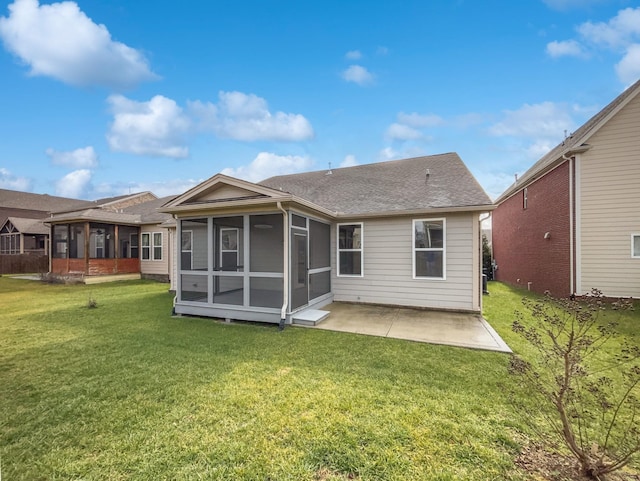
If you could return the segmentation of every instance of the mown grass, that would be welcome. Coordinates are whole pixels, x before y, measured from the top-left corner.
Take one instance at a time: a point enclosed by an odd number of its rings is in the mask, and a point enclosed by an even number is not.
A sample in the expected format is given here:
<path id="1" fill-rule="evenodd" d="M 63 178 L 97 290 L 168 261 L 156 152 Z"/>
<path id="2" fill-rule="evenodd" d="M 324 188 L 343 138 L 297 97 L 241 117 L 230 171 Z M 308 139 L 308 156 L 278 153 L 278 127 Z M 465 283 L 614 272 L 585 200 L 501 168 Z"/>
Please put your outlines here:
<path id="1" fill-rule="evenodd" d="M 84 479 L 342 480 L 347 479 L 376 480 L 522 480 L 530 478 L 512 463 L 519 449 L 517 432 L 523 429 L 522 415 L 514 411 L 503 393 L 508 357 L 503 354 L 301 328 L 287 328 L 281 332 L 271 326 L 220 323 L 207 319 L 171 317 L 171 298 L 166 285 L 141 281 L 88 286 L 59 286 L 0 277 L 0 460 L 5 480 Z M 486 317 L 515 350 L 523 344 L 509 332 L 520 294 L 496 283 L 486 301 Z M 88 309 L 88 299 L 96 300 L 98 308 Z"/>

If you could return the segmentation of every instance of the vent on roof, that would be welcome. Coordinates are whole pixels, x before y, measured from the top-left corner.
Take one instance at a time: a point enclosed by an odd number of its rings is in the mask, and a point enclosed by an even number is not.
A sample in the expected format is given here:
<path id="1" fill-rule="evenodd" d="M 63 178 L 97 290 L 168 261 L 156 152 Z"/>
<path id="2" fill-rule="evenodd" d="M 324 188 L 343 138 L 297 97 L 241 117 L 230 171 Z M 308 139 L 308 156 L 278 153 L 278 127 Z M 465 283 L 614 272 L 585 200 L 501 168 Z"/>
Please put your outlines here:
<path id="1" fill-rule="evenodd" d="M 332 173 L 331 166 L 331 162 L 329 162 L 328 165 L 329 165 L 329 169 L 326 173 L 326 175 L 331 175 Z"/>
<path id="2" fill-rule="evenodd" d="M 426 169 L 426 178 L 428 179 L 430 176 L 430 169 Z"/>

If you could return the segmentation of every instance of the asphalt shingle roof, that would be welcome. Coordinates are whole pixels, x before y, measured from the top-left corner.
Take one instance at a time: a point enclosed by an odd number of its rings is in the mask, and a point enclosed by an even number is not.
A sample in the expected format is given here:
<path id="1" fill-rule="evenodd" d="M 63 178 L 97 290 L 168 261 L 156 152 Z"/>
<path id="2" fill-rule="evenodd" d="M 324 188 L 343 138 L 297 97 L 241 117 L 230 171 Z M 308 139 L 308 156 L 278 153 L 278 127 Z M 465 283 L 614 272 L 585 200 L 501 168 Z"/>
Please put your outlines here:
<path id="1" fill-rule="evenodd" d="M 334 169 L 296 174 L 277 176 L 267 179 L 257 184 L 284 191 L 340 214 L 360 215 L 445 208 L 492 206 L 491 200 L 456 153 L 441 154 Z"/>
<path id="2" fill-rule="evenodd" d="M 129 214 L 139 215 L 141 223 L 145 224 L 148 223 L 163 223 L 171 220 L 174 218 L 169 214 L 158 212 L 158 209 L 175 198 L 177 197 L 175 195 L 161 198 L 128 207 L 123 210 L 124 213 Z"/>
<path id="3" fill-rule="evenodd" d="M 39 219 L 33 219 L 14 217 L 8 217 L 8 221 L 12 223 L 15 228 L 22 234 L 49 234 L 49 228 L 44 225 L 43 220 Z"/>
<path id="4" fill-rule="evenodd" d="M 79 209 L 95 205 L 94 202 L 68 198 L 53 196 L 46 194 L 37 194 L 25 192 L 4 189 L 0 189 L 0 207 L 25 209 L 28 210 L 35 210 L 45 212 L 50 212 L 58 210 Z"/>

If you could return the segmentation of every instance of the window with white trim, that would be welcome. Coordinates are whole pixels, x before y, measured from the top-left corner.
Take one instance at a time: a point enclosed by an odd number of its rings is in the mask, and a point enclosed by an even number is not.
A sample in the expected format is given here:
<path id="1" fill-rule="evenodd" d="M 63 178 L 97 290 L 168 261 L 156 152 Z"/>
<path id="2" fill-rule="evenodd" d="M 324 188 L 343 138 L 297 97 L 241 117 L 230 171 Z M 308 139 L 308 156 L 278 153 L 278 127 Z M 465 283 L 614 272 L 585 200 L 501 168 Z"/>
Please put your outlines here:
<path id="1" fill-rule="evenodd" d="M 159 232 L 150 233 L 146 232 L 141 234 L 141 260 L 153 260 L 157 261 L 162 260 L 163 233 Z"/>
<path id="2" fill-rule="evenodd" d="M 161 232 L 153 232 L 153 260 L 162 260 L 162 255 L 163 235 Z"/>
<path id="3" fill-rule="evenodd" d="M 363 277 L 363 223 L 353 223 L 351 224 L 338 224 L 337 229 L 337 254 L 338 276 L 354 276 Z"/>
<path id="4" fill-rule="evenodd" d="M 414 278 L 444 279 L 446 272 L 446 222 L 444 218 L 437 219 L 417 219 L 413 221 L 413 254 Z"/>
<path id="5" fill-rule="evenodd" d="M 631 257 L 634 258 L 640 258 L 640 234 L 632 234 L 631 237 Z"/>

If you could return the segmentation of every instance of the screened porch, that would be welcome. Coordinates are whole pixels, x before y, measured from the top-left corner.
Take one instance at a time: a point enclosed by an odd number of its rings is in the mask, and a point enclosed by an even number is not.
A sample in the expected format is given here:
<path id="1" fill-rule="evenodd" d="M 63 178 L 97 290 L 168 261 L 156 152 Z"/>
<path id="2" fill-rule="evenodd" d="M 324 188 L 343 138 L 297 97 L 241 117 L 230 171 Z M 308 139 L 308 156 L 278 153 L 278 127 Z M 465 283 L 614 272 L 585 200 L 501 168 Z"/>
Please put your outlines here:
<path id="1" fill-rule="evenodd" d="M 331 296 L 330 227 L 328 223 L 297 214 L 287 213 L 286 222 L 282 211 L 222 216 L 209 216 L 181 219 L 179 223 L 180 253 L 178 260 L 178 286 L 176 308 L 177 313 L 271 322 L 279 322 L 287 293 L 287 314 Z"/>

